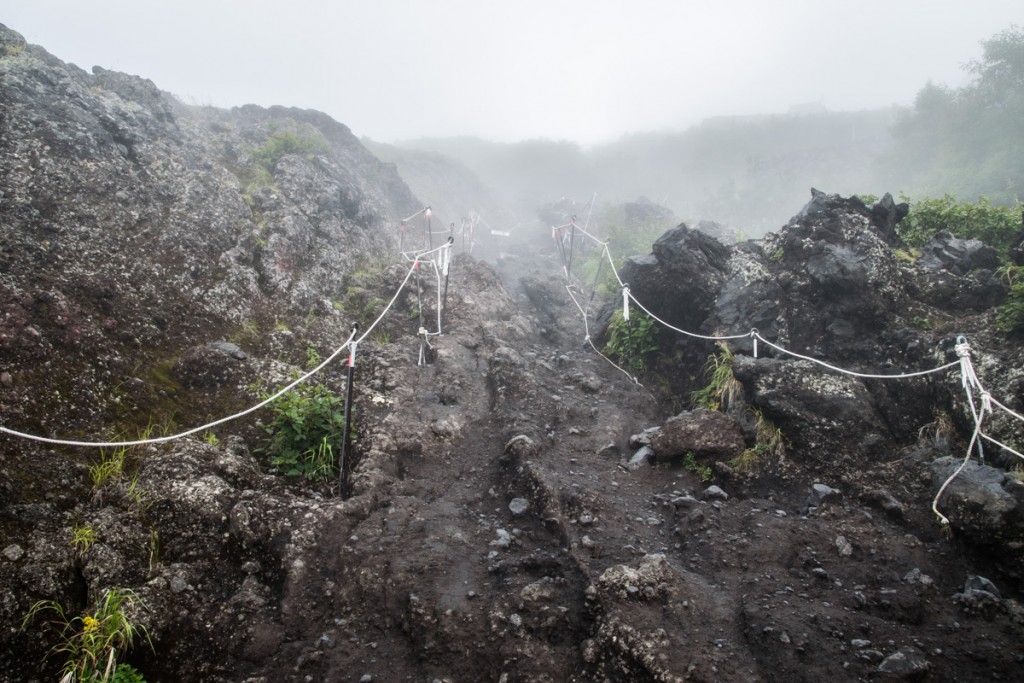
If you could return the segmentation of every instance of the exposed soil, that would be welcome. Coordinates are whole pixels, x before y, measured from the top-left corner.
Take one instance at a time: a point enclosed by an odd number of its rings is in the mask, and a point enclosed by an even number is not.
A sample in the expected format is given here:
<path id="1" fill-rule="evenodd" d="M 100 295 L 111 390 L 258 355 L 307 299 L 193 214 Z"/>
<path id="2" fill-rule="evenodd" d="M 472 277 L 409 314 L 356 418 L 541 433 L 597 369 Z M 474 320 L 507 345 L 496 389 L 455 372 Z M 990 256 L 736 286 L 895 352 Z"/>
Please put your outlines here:
<path id="1" fill-rule="evenodd" d="M 330 502 L 303 521 L 304 550 L 285 571 L 278 620 L 267 620 L 265 653 L 249 642 L 250 661 L 231 659 L 231 669 L 211 668 L 210 680 L 379 681 L 440 681 L 1010 680 L 1024 660 L 1016 602 L 961 597 L 966 576 L 986 572 L 985 562 L 939 536 L 923 514 L 896 520 L 858 500 L 838 497 L 805 514 L 811 479 L 763 480 L 719 480 L 725 495 L 708 492 L 696 474 L 670 462 L 628 469 L 629 436 L 664 419 L 652 395 L 582 345 L 582 325 L 546 254 L 503 258 L 498 267 L 518 306 L 508 307 L 489 269 L 462 259 L 453 273 L 453 303 L 446 336 L 438 339 L 432 364 L 417 368 L 408 345 L 379 352 L 374 378 L 382 378 L 390 407 L 365 420 L 375 448 L 395 456 L 362 462 L 353 500 Z"/>

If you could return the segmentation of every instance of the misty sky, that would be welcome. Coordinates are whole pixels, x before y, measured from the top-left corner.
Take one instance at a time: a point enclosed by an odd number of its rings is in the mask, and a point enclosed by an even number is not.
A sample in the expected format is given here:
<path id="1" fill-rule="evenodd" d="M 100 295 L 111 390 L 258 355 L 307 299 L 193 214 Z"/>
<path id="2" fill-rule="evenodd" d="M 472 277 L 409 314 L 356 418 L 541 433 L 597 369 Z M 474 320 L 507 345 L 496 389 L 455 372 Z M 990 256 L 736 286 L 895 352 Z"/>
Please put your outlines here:
<path id="1" fill-rule="evenodd" d="M 968 80 L 961 66 L 981 55 L 980 41 L 1024 20 L 1023 0 L 864 0 L 858 3 L 823 0 L 645 0 L 618 2 L 599 0 L 346 0 L 314 2 L 307 0 L 170 0 L 0 0 L 0 21 L 62 59 L 90 70 L 93 64 L 143 76 L 189 103 L 228 107 L 248 103 L 321 109 L 363 136 L 385 142 L 422 136 L 472 135 L 507 142 L 540 137 L 596 144 L 632 132 L 683 128 L 715 115 L 787 112 L 792 105 L 817 102 L 834 111 L 908 104 L 928 80 L 957 87 Z"/>

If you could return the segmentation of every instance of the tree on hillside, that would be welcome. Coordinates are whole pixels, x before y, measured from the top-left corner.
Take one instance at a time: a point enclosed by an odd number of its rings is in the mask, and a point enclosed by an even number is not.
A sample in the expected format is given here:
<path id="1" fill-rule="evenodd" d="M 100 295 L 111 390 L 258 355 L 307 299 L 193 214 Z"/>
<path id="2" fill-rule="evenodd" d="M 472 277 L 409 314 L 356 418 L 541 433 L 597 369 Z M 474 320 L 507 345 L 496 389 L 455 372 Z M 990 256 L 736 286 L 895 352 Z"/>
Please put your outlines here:
<path id="1" fill-rule="evenodd" d="M 914 195 L 940 196 L 950 194 L 965 200 L 984 195 L 1003 205 L 1019 201 L 1024 193 L 1024 29 L 1012 27 L 983 42 L 983 56 L 965 67 L 974 77 L 971 83 L 955 90 L 930 82 L 918 93 L 913 106 L 894 127 L 895 154 L 884 161 L 896 185 Z"/>

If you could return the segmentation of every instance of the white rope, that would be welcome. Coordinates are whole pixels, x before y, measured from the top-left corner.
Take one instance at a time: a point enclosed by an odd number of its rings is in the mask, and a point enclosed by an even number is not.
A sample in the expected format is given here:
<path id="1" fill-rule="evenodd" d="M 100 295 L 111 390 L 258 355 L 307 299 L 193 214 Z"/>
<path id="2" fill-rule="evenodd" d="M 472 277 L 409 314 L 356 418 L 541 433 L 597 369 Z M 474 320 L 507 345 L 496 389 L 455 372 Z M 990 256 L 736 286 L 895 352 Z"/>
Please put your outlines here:
<path id="1" fill-rule="evenodd" d="M 756 332 L 750 334 L 772 348 L 788 355 L 811 362 L 843 374 L 866 379 L 901 379 L 922 376 L 943 371 L 958 365 L 961 361 L 954 361 L 939 367 L 923 371 L 894 374 L 875 374 L 861 373 L 844 369 L 814 358 L 791 351 L 771 342 Z"/>
<path id="2" fill-rule="evenodd" d="M 0 432 L 21 438 L 53 445 L 107 448 L 122 448 L 164 443 L 180 439 L 209 429 L 252 413 L 262 408 L 276 400 L 323 369 L 342 353 L 352 342 L 357 330 L 353 330 L 349 338 L 317 366 L 266 399 L 251 407 L 239 412 L 192 429 L 171 435 L 147 439 L 113 442 L 90 442 L 44 437 L 23 432 L 0 426 Z M 407 283 L 412 273 L 411 268 L 390 302 L 362 337 L 353 343 L 357 344 L 365 338 L 388 312 Z"/>
<path id="3" fill-rule="evenodd" d="M 655 315 L 633 296 L 628 285 L 622 281 L 610 250 L 608 242 L 600 240 L 573 222 L 552 229 L 554 235 L 556 230 L 570 225 L 602 246 L 604 254 L 622 291 L 623 299 L 623 318 L 628 320 L 628 303 L 631 299 L 643 312 L 665 327 L 689 337 L 712 341 L 726 341 L 751 337 L 755 359 L 758 353 L 758 340 L 781 353 L 813 363 L 842 374 L 863 379 L 904 379 L 924 376 L 948 370 L 960 364 L 961 369 L 961 383 L 967 397 L 975 427 L 963 460 L 958 468 L 946 479 L 933 500 L 932 509 L 943 525 L 949 525 L 949 519 L 938 510 L 938 502 L 949 485 L 964 469 L 976 444 L 983 460 L 983 451 L 981 440 L 986 440 L 1023 459 L 1024 454 L 983 433 L 982 428 L 986 414 L 992 414 L 994 405 L 1015 418 L 1024 421 L 1024 416 L 1010 409 L 991 396 L 979 381 L 970 358 L 970 347 L 963 336 L 958 337 L 955 349 L 959 359 L 941 366 L 923 371 L 886 374 L 863 373 L 845 369 L 806 355 L 791 351 L 763 337 L 756 328 L 745 334 L 735 335 L 701 335 L 673 326 Z M 587 313 L 577 300 L 570 284 L 565 287 L 583 317 L 587 341 L 596 352 L 639 386 L 639 381 L 600 352 L 591 341 Z M 979 411 L 974 399 L 976 390 L 981 401 L 981 407 Z"/>
<path id="4" fill-rule="evenodd" d="M 710 336 L 689 332 L 674 326 L 657 317 L 645 307 L 632 295 L 627 286 L 623 285 L 625 294 L 642 310 L 653 319 L 669 329 L 690 337 L 706 340 L 715 341 L 726 341 L 740 339 L 751 336 L 751 333 L 725 336 L 721 335 L 714 335 Z"/>
<path id="5" fill-rule="evenodd" d="M 938 517 L 942 526 L 949 526 L 950 520 L 938 510 L 938 501 L 952 481 L 958 477 L 969 461 L 974 446 L 981 432 L 981 427 L 983 419 L 983 414 L 976 422 L 976 426 L 966 450 L 964 458 L 959 466 L 945 481 L 933 499 L 932 510 Z"/>
<path id="6" fill-rule="evenodd" d="M 602 242 L 577 226 L 577 228 L 603 246 L 605 255 L 612 269 L 614 275 L 625 296 L 632 300 L 643 312 L 665 327 L 685 336 L 710 341 L 729 341 L 751 337 L 756 348 L 758 339 L 780 352 L 809 361 L 841 373 L 867 379 L 899 379 L 915 377 L 943 371 L 957 365 L 957 361 L 929 370 L 917 372 L 893 374 L 874 374 L 860 373 L 844 369 L 814 358 L 793 352 L 766 339 L 755 330 L 744 334 L 730 335 L 703 335 L 688 331 L 672 325 L 655 315 L 633 296 L 627 285 L 622 280 L 615 265 L 608 243 Z"/>
<path id="7" fill-rule="evenodd" d="M 980 437 L 988 441 L 1013 454 L 1022 459 L 1024 459 L 1024 455 L 1013 448 L 1003 443 L 984 433 L 980 433 Z"/>
<path id="8" fill-rule="evenodd" d="M 413 219 L 426 211 L 430 210 L 430 207 L 424 207 L 418 211 L 402 221 L 404 223 L 408 223 Z"/>
<path id="9" fill-rule="evenodd" d="M 295 380 L 278 392 L 261 402 L 243 411 L 215 421 L 177 434 L 149 439 L 115 442 L 89 442 L 50 438 L 24 433 L 4 427 L 0 427 L 0 432 L 31 440 L 55 445 L 112 448 L 131 447 L 173 441 L 216 426 L 254 412 L 272 402 L 319 371 L 338 356 L 349 344 L 355 333 L 354 331 L 347 341 L 317 367 Z"/>
<path id="10" fill-rule="evenodd" d="M 971 360 L 971 349 L 964 336 L 959 336 L 955 347 L 961 366 L 961 380 L 975 424 L 975 428 L 963 460 L 958 468 L 946 479 L 933 500 L 932 508 L 943 526 L 949 525 L 949 519 L 938 510 L 938 501 L 952 481 L 962 472 L 970 458 L 973 448 L 977 442 L 980 457 L 984 457 L 980 440 L 986 440 L 1024 460 L 1024 454 L 989 436 L 981 430 L 986 416 L 993 414 L 993 404 L 1020 419 L 1024 419 L 1018 414 L 999 403 L 983 386 L 977 376 Z M 982 406 L 978 409 L 974 399 L 974 390 L 977 390 Z"/>
<path id="11" fill-rule="evenodd" d="M 436 262 L 432 262 L 437 284 L 437 325 L 438 335 L 442 335 L 442 294 L 441 271 Z"/>
<path id="12" fill-rule="evenodd" d="M 584 227 L 589 227 L 589 223 L 592 213 L 594 205 L 596 201 L 596 193 L 597 192 L 593 193 L 591 201 L 588 208 L 587 218 L 586 218 Z"/>
<path id="13" fill-rule="evenodd" d="M 372 331 L 392 308 L 414 272 L 416 265 L 414 264 L 407 272 L 405 277 L 393 296 L 381 313 L 364 333 L 355 343 L 360 343 L 369 336 Z"/>
<path id="14" fill-rule="evenodd" d="M 593 343 L 590 333 L 588 320 L 586 314 L 574 295 L 570 286 L 565 286 L 573 302 L 580 311 L 583 316 L 583 320 L 585 328 L 585 340 L 590 346 L 596 352 L 610 364 L 630 379 L 635 385 L 643 387 L 637 378 L 615 363 L 598 349 Z"/>
<path id="15" fill-rule="evenodd" d="M 613 275 L 618 283 L 620 288 L 624 286 L 625 283 L 622 281 L 620 277 L 609 249 L 607 243 L 604 247 L 604 252 L 611 267 Z"/>
<path id="16" fill-rule="evenodd" d="M 577 229 L 585 236 L 589 238 L 598 244 L 607 247 L 610 241 L 603 241 L 597 237 L 593 235 L 584 228 L 577 226 Z"/>
<path id="17" fill-rule="evenodd" d="M 449 243 L 447 241 L 439 246 L 432 249 L 427 249 L 416 251 L 404 251 L 399 253 L 408 261 L 413 261 L 421 259 L 421 257 L 430 255 L 440 251 L 448 247 Z"/>
<path id="18" fill-rule="evenodd" d="M 1024 416 L 1012 410 L 1004 405 L 994 398 L 990 397 L 992 404 L 998 407 L 1007 413 L 1019 420 L 1024 421 Z"/>

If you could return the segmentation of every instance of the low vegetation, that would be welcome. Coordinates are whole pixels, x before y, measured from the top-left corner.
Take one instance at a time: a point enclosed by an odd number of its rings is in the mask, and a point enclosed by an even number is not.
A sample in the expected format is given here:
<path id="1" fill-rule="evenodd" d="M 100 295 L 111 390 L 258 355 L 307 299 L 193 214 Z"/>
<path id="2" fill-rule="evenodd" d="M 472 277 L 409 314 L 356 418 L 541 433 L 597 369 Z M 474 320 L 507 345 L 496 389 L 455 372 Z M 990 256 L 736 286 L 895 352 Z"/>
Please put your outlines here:
<path id="1" fill-rule="evenodd" d="M 680 457 L 680 465 L 686 470 L 696 475 L 702 483 L 706 483 L 710 482 L 713 476 L 711 467 L 706 465 L 702 465 L 698 463 L 693 452 L 688 451 Z"/>
<path id="2" fill-rule="evenodd" d="M 781 430 L 757 408 L 748 408 L 748 412 L 754 420 L 756 428 L 756 435 L 754 447 L 745 449 L 739 456 L 728 463 L 732 467 L 739 472 L 752 473 L 768 458 L 778 460 L 785 456 L 785 448 Z"/>
<path id="3" fill-rule="evenodd" d="M 659 350 L 658 337 L 658 330 L 653 319 L 638 310 L 631 311 L 629 322 L 625 320 L 621 310 L 617 310 L 613 315 L 609 328 L 609 338 L 604 351 L 630 372 L 637 374 L 644 372 L 647 368 L 647 360 L 649 355 Z"/>
<path id="4" fill-rule="evenodd" d="M 999 274 L 1004 278 L 1010 289 L 1007 301 L 997 309 L 996 320 L 997 327 L 1006 333 L 1015 333 L 1024 332 L 1024 266 L 1007 265 L 999 270 Z"/>
<path id="5" fill-rule="evenodd" d="M 1010 248 L 1016 245 L 1022 231 L 1022 205 L 1003 206 L 995 204 L 984 196 L 973 202 L 959 201 L 947 193 L 941 198 L 926 198 L 914 201 L 903 195 L 901 200 L 910 202 L 910 212 L 897 228 L 899 235 L 911 248 L 910 252 L 897 250 L 897 259 L 912 260 L 921 253 L 917 250 L 938 232 L 948 232 L 961 239 L 977 239 L 996 249 L 1005 264 L 998 272 L 1010 289 L 1006 302 L 997 309 L 996 324 L 999 329 L 1008 333 L 1024 332 L 1024 267 L 1007 263 Z"/>
<path id="6" fill-rule="evenodd" d="M 274 183 L 273 178 L 276 165 L 284 156 L 292 154 L 307 157 L 318 153 L 322 153 L 329 149 L 329 145 L 320 132 L 308 124 L 297 124 L 291 121 L 283 123 L 275 121 L 271 123 L 271 134 L 263 143 L 250 151 L 251 164 L 240 174 L 246 189 L 246 197 L 263 188 L 273 187 Z"/>
<path id="7" fill-rule="evenodd" d="M 704 373 L 709 379 L 708 385 L 691 393 L 691 404 L 696 408 L 701 408 L 713 411 L 725 410 L 742 396 L 742 386 L 734 376 L 733 369 L 734 354 L 725 342 L 719 342 L 719 352 L 711 354 L 706 361 L 704 368 Z"/>
<path id="8" fill-rule="evenodd" d="M 147 608 L 142 599 L 132 590 L 115 588 L 106 591 L 92 612 L 81 616 L 68 617 L 64 608 L 58 601 L 46 600 L 35 603 L 22 622 L 22 631 L 38 617 L 47 614 L 53 615 L 47 625 L 59 631 L 60 642 L 51 649 L 51 654 L 64 656 L 61 682 L 100 683 L 139 683 L 145 680 L 132 666 L 119 662 L 134 646 L 137 640 L 143 639 L 152 647 L 146 628 L 135 621 L 136 615 Z"/>
<path id="9" fill-rule="evenodd" d="M 1021 229 L 1021 205 L 1005 206 L 997 205 L 983 195 L 974 202 L 960 201 L 948 194 L 940 198 L 927 198 L 912 200 L 906 196 L 901 196 L 901 201 L 910 202 L 910 211 L 897 228 L 898 234 L 911 247 L 922 247 L 935 233 L 948 232 L 961 239 L 977 239 L 993 247 L 1004 257 Z"/>
<path id="10" fill-rule="evenodd" d="M 269 442 L 263 451 L 268 455 L 270 463 L 286 475 L 303 476 L 310 480 L 319 481 L 330 477 L 335 471 L 338 456 L 341 452 L 344 428 L 344 399 L 336 395 L 325 386 L 304 384 L 285 394 L 272 405 L 273 417 L 264 428 L 269 437 Z"/>

